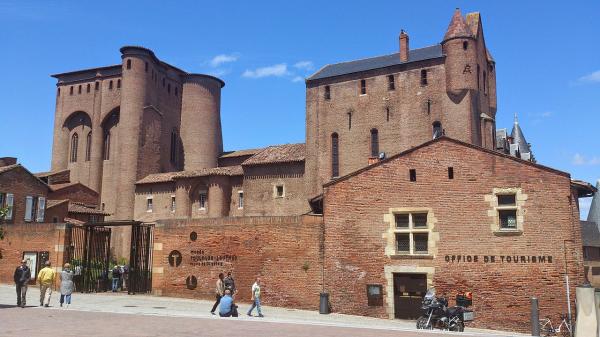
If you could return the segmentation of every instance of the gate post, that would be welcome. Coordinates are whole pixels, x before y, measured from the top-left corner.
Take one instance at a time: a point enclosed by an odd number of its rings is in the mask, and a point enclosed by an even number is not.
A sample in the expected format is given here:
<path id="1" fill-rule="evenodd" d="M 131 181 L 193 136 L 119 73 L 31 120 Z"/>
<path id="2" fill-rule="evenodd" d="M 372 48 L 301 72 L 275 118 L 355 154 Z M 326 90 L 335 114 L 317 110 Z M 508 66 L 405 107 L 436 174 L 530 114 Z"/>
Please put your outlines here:
<path id="1" fill-rule="evenodd" d="M 539 310 L 538 300 L 536 297 L 532 297 L 531 300 L 531 331 L 532 331 L 531 335 L 534 336 L 540 336 L 539 312 Z"/>

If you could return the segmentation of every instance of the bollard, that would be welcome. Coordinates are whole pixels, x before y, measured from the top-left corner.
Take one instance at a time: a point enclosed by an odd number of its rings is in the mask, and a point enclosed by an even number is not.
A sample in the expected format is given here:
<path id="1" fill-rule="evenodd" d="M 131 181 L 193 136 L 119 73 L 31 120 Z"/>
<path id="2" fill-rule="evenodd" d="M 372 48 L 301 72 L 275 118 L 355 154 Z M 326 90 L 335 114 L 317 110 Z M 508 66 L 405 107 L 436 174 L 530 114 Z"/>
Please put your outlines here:
<path id="1" fill-rule="evenodd" d="M 531 300 L 531 336 L 540 336 L 539 311 L 538 299 L 536 297 L 532 297 Z"/>

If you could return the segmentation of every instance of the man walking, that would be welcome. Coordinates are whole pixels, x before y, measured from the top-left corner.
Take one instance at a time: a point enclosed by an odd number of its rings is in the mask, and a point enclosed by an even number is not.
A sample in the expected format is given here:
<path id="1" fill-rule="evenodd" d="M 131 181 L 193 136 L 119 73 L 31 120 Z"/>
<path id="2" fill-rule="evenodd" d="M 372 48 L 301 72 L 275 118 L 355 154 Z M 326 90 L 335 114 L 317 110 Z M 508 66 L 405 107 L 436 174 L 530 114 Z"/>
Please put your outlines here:
<path id="1" fill-rule="evenodd" d="M 113 267 L 112 274 L 112 292 L 117 292 L 119 284 L 120 277 L 121 273 L 118 265 L 116 265 Z"/>
<path id="2" fill-rule="evenodd" d="M 257 277 L 255 282 L 252 287 L 252 295 L 251 300 L 253 301 L 251 306 L 250 309 L 247 314 L 248 316 L 252 316 L 252 312 L 254 308 L 256 308 L 258 313 L 258 317 L 264 317 L 261 312 L 260 295 L 261 297 L 260 279 L 261 278 Z"/>
<path id="3" fill-rule="evenodd" d="M 227 275 L 224 280 L 224 286 L 227 291 L 228 288 L 231 292 L 231 294 L 235 294 L 236 292 L 235 282 L 231 274 L 231 272 L 228 272 Z"/>
<path id="4" fill-rule="evenodd" d="M 216 301 L 213 306 L 211 312 L 212 315 L 215 315 L 215 311 L 220 302 L 221 299 L 224 294 L 224 284 L 223 280 L 224 278 L 224 274 L 220 273 L 218 279 L 216 283 L 216 287 L 215 291 L 216 295 Z"/>
<path id="5" fill-rule="evenodd" d="M 14 276 L 14 280 L 16 288 L 17 298 L 17 306 L 24 308 L 26 304 L 26 295 L 29 281 L 31 277 L 31 271 L 27 265 L 27 260 L 23 259 L 20 266 L 15 269 Z"/>
<path id="6" fill-rule="evenodd" d="M 52 293 L 52 287 L 54 283 L 55 275 L 55 271 L 51 267 L 50 261 L 45 261 L 45 267 L 41 269 L 37 276 L 40 287 L 40 306 L 50 307 L 49 306 Z M 47 302 L 45 301 L 46 293 L 48 293 Z"/>

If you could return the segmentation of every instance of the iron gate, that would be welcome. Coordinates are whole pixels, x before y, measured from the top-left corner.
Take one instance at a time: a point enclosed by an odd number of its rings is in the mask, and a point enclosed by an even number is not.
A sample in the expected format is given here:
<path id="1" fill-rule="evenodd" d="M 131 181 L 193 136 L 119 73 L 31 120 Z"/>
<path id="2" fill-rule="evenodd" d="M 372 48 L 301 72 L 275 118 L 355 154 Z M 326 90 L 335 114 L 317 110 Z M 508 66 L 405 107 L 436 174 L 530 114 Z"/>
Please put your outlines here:
<path id="1" fill-rule="evenodd" d="M 153 226 L 150 224 L 142 224 L 140 223 L 132 226 L 129 277 L 127 288 L 130 294 L 151 292 L 152 287 L 152 257 L 153 235 Z"/>
<path id="2" fill-rule="evenodd" d="M 81 292 L 103 292 L 110 289 L 110 283 L 108 277 L 109 269 L 110 249 L 111 229 L 100 226 L 75 226 L 68 224 L 65 233 L 65 246 L 63 262 L 70 263 L 74 272 L 74 276 L 75 290 Z"/>

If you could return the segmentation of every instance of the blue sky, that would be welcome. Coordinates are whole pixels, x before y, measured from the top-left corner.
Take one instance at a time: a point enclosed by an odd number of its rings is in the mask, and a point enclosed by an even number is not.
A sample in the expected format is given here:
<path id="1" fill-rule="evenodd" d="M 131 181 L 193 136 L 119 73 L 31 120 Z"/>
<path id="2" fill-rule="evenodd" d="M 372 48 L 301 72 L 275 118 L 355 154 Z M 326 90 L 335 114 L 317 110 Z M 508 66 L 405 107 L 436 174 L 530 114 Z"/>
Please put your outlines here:
<path id="1" fill-rule="evenodd" d="M 303 142 L 305 131 L 305 88 L 303 78 L 326 64 L 391 53 L 397 51 L 397 37 L 401 28 L 409 32 L 411 49 L 440 43 L 455 7 L 460 7 L 463 13 L 481 11 L 486 42 L 497 63 L 498 127 L 511 127 L 514 113 L 518 112 L 521 125 L 539 163 L 569 172 L 575 178 L 593 182 L 600 178 L 600 44 L 599 1 L 562 2 L 538 1 L 412 1 L 239 1 L 235 2 L 215 1 L 0 1 L 0 60 L 3 65 L 0 93 L 3 103 L 0 109 L 0 156 L 17 156 L 20 162 L 34 172 L 48 170 L 50 164 L 55 93 L 55 81 L 49 74 L 120 63 L 119 48 L 124 45 L 140 45 L 153 49 L 159 58 L 187 71 L 215 74 L 226 82 L 222 97 L 222 115 L 224 146 L 226 150 L 259 147 L 273 144 Z M 582 200 L 585 215 L 590 200 Z"/>

